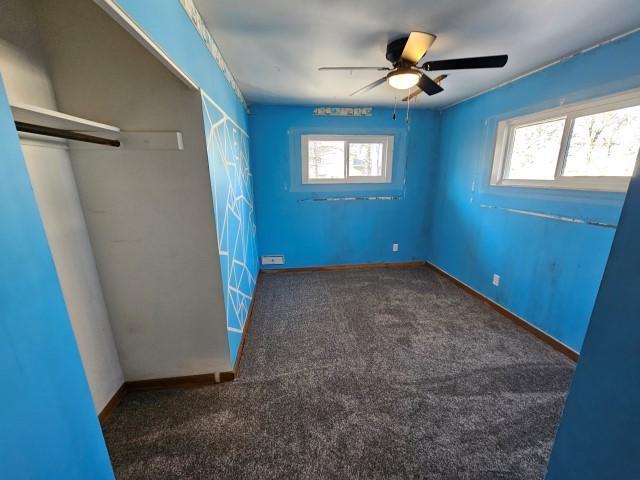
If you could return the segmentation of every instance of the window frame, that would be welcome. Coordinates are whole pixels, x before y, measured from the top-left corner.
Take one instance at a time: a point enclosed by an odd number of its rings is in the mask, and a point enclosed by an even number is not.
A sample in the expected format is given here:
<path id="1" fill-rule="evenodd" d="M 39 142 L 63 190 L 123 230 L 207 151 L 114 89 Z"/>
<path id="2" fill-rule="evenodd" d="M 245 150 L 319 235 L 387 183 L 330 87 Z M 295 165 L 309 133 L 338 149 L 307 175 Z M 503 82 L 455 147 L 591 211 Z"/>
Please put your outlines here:
<path id="1" fill-rule="evenodd" d="M 301 134 L 301 164 L 302 184 L 307 185 L 330 184 L 346 185 L 351 184 L 388 184 L 392 183 L 393 165 L 394 135 L 375 135 L 361 134 L 344 135 L 322 134 Z M 344 156 L 343 160 L 344 164 L 344 178 L 338 179 L 313 179 L 309 178 L 309 140 L 318 141 L 341 141 L 345 142 Z M 384 172 L 382 176 L 349 176 L 349 143 L 383 143 L 383 170 Z"/>
<path id="2" fill-rule="evenodd" d="M 576 118 L 634 106 L 640 105 L 640 88 L 629 91 L 595 99 L 568 104 L 534 113 L 505 119 L 498 122 L 490 182 L 490 186 L 564 189 L 594 191 L 626 192 L 631 176 L 563 176 L 574 122 Z M 555 177 L 551 180 L 533 179 L 513 179 L 503 178 L 508 171 L 515 135 L 517 128 L 560 119 L 565 119 L 564 129 L 562 134 L 560 147 L 556 161 Z"/>

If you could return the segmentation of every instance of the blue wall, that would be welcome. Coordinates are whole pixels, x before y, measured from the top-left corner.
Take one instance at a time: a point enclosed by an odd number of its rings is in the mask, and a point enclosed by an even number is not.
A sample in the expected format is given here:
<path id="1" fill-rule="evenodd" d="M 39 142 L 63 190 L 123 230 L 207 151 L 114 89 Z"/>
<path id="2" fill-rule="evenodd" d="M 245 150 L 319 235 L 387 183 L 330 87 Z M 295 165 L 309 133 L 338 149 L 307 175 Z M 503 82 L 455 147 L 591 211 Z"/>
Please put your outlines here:
<path id="1" fill-rule="evenodd" d="M 260 254 L 285 254 L 286 267 L 297 267 L 424 260 L 426 253 L 425 243 L 429 219 L 427 210 L 436 160 L 439 132 L 438 114 L 424 110 L 412 112 L 409 131 L 401 114 L 394 122 L 391 109 L 374 108 L 372 117 L 321 117 L 312 115 L 312 107 L 253 106 L 250 118 L 252 169 L 254 173 L 254 189 Z M 395 135 L 392 184 L 352 185 L 301 185 L 299 136 L 304 133 L 363 134 L 378 134 Z M 355 196 L 395 196 L 395 200 L 360 200 L 312 201 L 316 198 L 354 197 Z M 399 243 L 399 252 L 392 252 L 392 243 Z"/>
<path id="2" fill-rule="evenodd" d="M 627 196 L 584 344 L 551 456 L 548 474 L 548 480 L 640 479 L 640 402 L 640 285 L 640 165 L 638 165 Z"/>
<path id="3" fill-rule="evenodd" d="M 114 477 L 70 323 L 43 227 L 40 218 L 2 82 L 0 77 L 0 144 L 2 153 L 0 164 L 0 340 L 0 378 L 2 382 L 2 402 L 0 410 L 0 477 L 10 479 L 108 479 Z"/>
<path id="4" fill-rule="evenodd" d="M 230 201 L 227 193 L 242 194 L 246 200 L 252 199 L 251 175 L 248 162 L 248 122 L 246 110 L 207 47 L 179 0 L 116 0 L 127 13 L 168 55 L 184 71 L 190 76 L 209 98 L 203 100 L 203 116 L 205 124 L 219 250 L 221 254 L 221 268 L 231 365 L 235 360 L 257 276 L 257 251 L 253 208 L 238 200 Z M 229 139 L 239 141 L 235 146 L 231 143 L 219 148 L 217 143 L 211 141 L 211 135 L 220 131 L 229 133 Z M 228 212 L 241 214 L 241 220 L 235 224 L 227 214 Z M 220 119 L 225 119 L 220 126 L 212 131 L 211 124 Z M 230 133 L 237 126 L 236 134 Z M 230 162 L 236 165 L 230 170 Z M 226 207 L 233 203 L 231 210 Z M 236 246 L 236 238 L 241 240 Z M 233 248 L 229 251 L 230 241 Z"/>
<path id="5" fill-rule="evenodd" d="M 219 248 L 222 283 L 224 292 L 228 337 L 232 364 L 234 364 L 252 299 L 259 269 L 258 264 L 252 181 L 252 176 L 249 167 L 249 138 L 246 132 L 233 123 L 211 100 L 203 95 L 203 105 L 208 157 L 216 219 L 216 230 Z"/>
<path id="6" fill-rule="evenodd" d="M 594 193 L 490 187 L 488 183 L 496 124 L 502 119 L 640 86 L 640 62 L 631 62 L 640 47 L 640 34 L 635 34 L 586 53 L 446 110 L 442 116 L 432 112 L 414 111 L 411 129 L 407 134 L 402 120 L 392 122 L 390 110 L 375 109 L 373 118 L 313 117 L 309 107 L 253 106 L 250 120 L 178 0 L 117 0 L 120 5 L 192 77 L 239 126 L 251 133 L 251 162 L 254 178 L 259 254 L 285 254 L 287 267 L 428 260 L 574 349 L 580 349 L 615 229 L 589 225 L 568 223 L 509 212 L 503 209 L 519 209 L 616 225 L 624 195 L 612 193 Z M 401 147 L 407 170 L 394 177 L 406 179 L 405 183 L 367 188 L 302 186 L 298 181 L 299 150 L 291 138 L 304 132 L 347 133 L 394 132 Z M 400 200 L 370 200 L 319 202 L 312 198 L 363 195 L 397 195 Z M 501 287 L 491 285 L 493 272 L 502 275 Z M 400 252 L 392 253 L 391 244 L 400 243 Z"/>
<path id="7" fill-rule="evenodd" d="M 433 208 L 428 260 L 572 348 L 580 350 L 615 230 L 610 228 L 564 222 L 508 212 L 501 208 L 517 209 L 617 224 L 624 194 L 495 187 L 489 187 L 490 173 L 497 122 L 502 119 L 558 106 L 562 101 L 569 102 L 600 96 L 640 86 L 640 62 L 634 61 L 640 49 L 640 34 L 635 34 L 583 54 L 449 109 L 443 113 L 436 201 Z M 500 287 L 492 287 L 493 272 L 502 276 Z"/>

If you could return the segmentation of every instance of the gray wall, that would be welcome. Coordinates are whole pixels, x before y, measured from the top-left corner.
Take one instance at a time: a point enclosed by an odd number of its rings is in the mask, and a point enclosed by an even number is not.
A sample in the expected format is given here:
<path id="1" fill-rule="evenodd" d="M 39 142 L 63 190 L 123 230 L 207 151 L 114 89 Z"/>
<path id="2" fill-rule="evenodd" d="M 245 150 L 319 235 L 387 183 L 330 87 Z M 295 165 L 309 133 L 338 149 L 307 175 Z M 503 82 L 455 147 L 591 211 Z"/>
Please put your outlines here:
<path id="1" fill-rule="evenodd" d="M 44 28 L 42 33 L 60 106 L 63 111 L 113 125 L 128 131 L 183 131 L 185 150 L 78 149 L 72 151 L 72 163 L 125 376 L 126 380 L 135 380 L 226 371 L 231 368 L 226 333 L 226 326 L 201 109 L 200 95 L 185 86 L 91 1 L 76 0 L 42 0 L 38 11 Z"/>

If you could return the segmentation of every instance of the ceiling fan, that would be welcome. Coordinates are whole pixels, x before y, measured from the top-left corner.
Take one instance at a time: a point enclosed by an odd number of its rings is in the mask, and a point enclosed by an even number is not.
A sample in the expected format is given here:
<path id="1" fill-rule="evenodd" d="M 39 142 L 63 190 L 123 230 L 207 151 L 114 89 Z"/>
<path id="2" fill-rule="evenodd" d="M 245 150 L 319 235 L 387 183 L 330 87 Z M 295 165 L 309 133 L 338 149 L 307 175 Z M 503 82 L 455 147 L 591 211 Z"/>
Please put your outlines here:
<path id="1" fill-rule="evenodd" d="M 448 75 L 440 75 L 433 79 L 426 75 L 423 71 L 445 71 L 463 69 L 496 68 L 504 67 L 508 59 L 508 55 L 501 55 L 432 61 L 428 61 L 420 66 L 416 65 L 424 56 L 437 37 L 431 33 L 413 31 L 408 35 L 392 41 L 387 45 L 386 57 L 393 67 L 320 67 L 319 71 L 340 70 L 366 70 L 389 71 L 385 76 L 361 88 L 350 94 L 351 96 L 367 92 L 387 81 L 391 87 L 401 90 L 405 90 L 418 86 L 417 90 L 406 96 L 402 101 L 408 101 L 423 92 L 431 96 L 443 91 L 440 84 Z"/>

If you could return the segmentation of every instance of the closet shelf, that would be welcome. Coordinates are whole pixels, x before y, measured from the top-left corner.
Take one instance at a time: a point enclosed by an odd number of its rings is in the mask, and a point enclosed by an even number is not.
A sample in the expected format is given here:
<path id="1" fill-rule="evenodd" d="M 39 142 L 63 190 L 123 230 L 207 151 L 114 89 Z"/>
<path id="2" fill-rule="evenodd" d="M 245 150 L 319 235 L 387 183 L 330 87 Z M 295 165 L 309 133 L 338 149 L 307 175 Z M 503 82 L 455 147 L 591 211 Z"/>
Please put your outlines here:
<path id="1" fill-rule="evenodd" d="M 118 127 L 100 123 L 36 106 L 20 103 L 13 103 L 11 108 L 15 121 L 38 125 L 46 127 L 64 130 L 69 130 L 77 132 L 91 132 L 114 133 L 121 132 Z"/>

